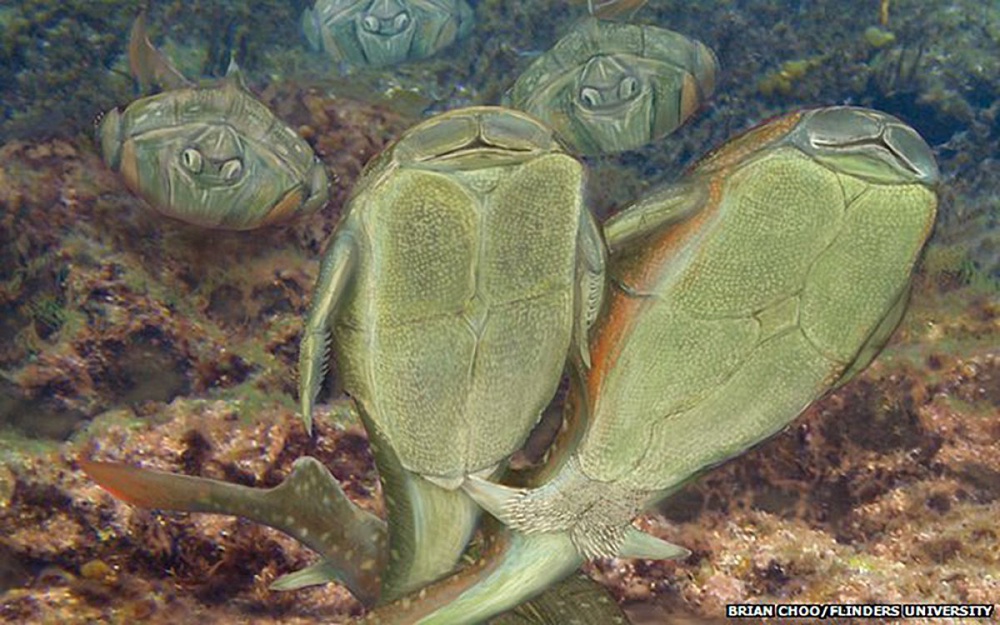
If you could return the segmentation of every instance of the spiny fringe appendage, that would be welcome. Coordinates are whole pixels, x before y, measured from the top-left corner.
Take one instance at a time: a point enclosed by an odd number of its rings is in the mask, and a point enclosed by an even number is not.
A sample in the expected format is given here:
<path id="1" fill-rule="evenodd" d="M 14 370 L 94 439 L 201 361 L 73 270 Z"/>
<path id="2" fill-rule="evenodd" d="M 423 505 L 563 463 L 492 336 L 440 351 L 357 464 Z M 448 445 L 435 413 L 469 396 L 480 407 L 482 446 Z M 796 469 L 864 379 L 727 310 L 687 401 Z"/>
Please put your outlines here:
<path id="1" fill-rule="evenodd" d="M 312 330 L 307 327 L 300 344 L 299 369 L 300 381 L 299 381 L 301 416 L 306 427 L 307 432 L 311 433 L 312 427 L 312 413 L 324 379 L 328 372 L 331 340 L 331 333 L 326 330 Z"/>
<path id="2" fill-rule="evenodd" d="M 587 308 L 586 325 L 588 330 L 592 327 L 598 316 L 601 310 L 604 296 L 605 283 L 603 273 L 589 281 L 586 295 L 587 301 Z"/>
<path id="3" fill-rule="evenodd" d="M 502 519 L 512 528 L 528 534 L 542 532 L 568 532 L 571 540 L 578 551 L 584 558 L 616 557 L 622 550 L 631 521 L 641 510 L 645 499 L 644 495 L 611 482 L 596 481 L 584 475 L 577 460 L 573 457 L 553 481 L 540 488 L 516 494 L 505 503 Z"/>
<path id="4" fill-rule="evenodd" d="M 617 482 L 602 482 L 589 479 L 581 473 L 572 459 L 554 480 L 537 489 L 529 490 L 508 487 L 474 476 L 468 477 L 461 487 L 474 501 L 520 535 L 536 537 L 562 536 L 581 559 L 617 557 L 643 558 L 656 560 L 688 557 L 687 550 L 657 537 L 644 533 L 632 526 L 631 522 L 659 493 L 631 489 Z"/>
<path id="5" fill-rule="evenodd" d="M 319 388 L 322 384 L 322 380 L 325 379 L 329 372 L 329 363 L 331 355 L 331 351 L 332 333 L 328 331 L 324 331 L 319 339 L 321 343 L 320 352 L 320 357 L 321 363 L 319 367 L 319 383 L 315 392 L 318 394 Z M 315 394 L 311 401 L 315 402 Z"/>

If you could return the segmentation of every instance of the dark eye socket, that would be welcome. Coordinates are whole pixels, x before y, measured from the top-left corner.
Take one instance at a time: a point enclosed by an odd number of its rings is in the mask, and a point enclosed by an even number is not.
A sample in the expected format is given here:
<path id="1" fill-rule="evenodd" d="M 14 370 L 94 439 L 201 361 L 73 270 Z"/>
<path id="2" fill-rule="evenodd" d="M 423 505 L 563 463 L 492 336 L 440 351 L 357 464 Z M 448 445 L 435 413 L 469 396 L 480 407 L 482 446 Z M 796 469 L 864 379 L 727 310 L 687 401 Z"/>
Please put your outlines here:
<path id="1" fill-rule="evenodd" d="M 380 28 L 380 24 L 378 19 L 374 16 L 368 15 L 363 18 L 362 23 L 363 28 L 367 31 L 371 33 L 375 33 L 379 32 Z"/>
<path id="2" fill-rule="evenodd" d="M 599 106 L 601 102 L 600 92 L 598 90 L 591 87 L 584 87 L 580 89 L 579 98 L 583 105 L 589 108 L 595 108 Z"/>
<path id="3" fill-rule="evenodd" d="M 636 95 L 639 89 L 638 81 L 634 77 L 628 76 L 621 80 L 618 87 L 618 94 L 620 99 L 625 100 L 630 99 Z"/>
<path id="4" fill-rule="evenodd" d="M 408 14 L 404 12 L 397 15 L 394 19 L 394 27 L 397 32 L 401 31 L 407 27 L 410 22 L 410 18 Z"/>
<path id="5" fill-rule="evenodd" d="M 181 153 L 180 158 L 182 166 L 189 172 L 196 174 L 201 172 L 203 165 L 203 160 L 202 156 L 198 150 L 193 148 L 186 148 Z"/>

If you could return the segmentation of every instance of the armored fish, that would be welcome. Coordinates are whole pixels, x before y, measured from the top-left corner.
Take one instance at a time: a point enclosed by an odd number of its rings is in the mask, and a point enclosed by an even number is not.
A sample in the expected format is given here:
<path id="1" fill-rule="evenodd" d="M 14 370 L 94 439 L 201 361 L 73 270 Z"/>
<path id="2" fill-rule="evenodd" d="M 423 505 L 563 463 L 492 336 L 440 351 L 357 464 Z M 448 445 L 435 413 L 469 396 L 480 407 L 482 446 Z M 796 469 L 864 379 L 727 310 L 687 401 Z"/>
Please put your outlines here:
<path id="1" fill-rule="evenodd" d="M 472 476 L 465 482 L 467 493 L 516 531 L 503 562 L 445 606 L 418 621 L 423 624 L 482 620 L 539 592 L 591 557 L 675 558 L 686 551 L 635 529 L 630 522 L 641 510 L 673 492 L 694 477 L 777 433 L 814 401 L 867 366 L 891 334 L 905 310 L 912 272 L 935 220 L 939 172 L 930 149 L 913 129 L 890 115 L 868 109 L 836 107 L 786 115 L 733 140 L 695 166 L 681 182 L 652 193 L 604 225 L 610 251 L 610 307 L 597 326 L 590 353 L 592 365 L 578 389 L 577 420 L 586 424 L 578 446 L 546 484 L 532 489 L 507 488 Z"/>
<path id="2" fill-rule="evenodd" d="M 114 109 L 103 116 L 97 130 L 104 162 L 114 171 L 121 174 L 129 188 L 159 212 L 188 223 L 213 228 L 245 230 L 278 223 L 319 210 L 329 199 L 328 173 L 307 142 L 248 91 L 237 68 L 232 63 L 226 79 L 215 85 L 197 86 L 182 76 L 151 44 L 146 34 L 144 17 L 138 17 L 130 35 L 130 63 L 141 83 L 156 83 L 169 90 L 134 101 L 123 110 Z"/>
<path id="3" fill-rule="evenodd" d="M 574 152 L 582 154 L 613 153 L 637 148 L 669 134 L 683 124 L 714 91 L 718 63 L 713 52 L 702 43 L 670 30 L 651 26 L 585 19 L 530 65 L 517 79 L 504 98 L 506 104 L 530 113 L 552 127 Z"/>
<path id="4" fill-rule="evenodd" d="M 300 346 L 300 402 L 307 429 L 326 362 L 331 336 L 344 390 L 351 396 L 368 431 L 380 467 L 394 467 L 383 481 L 389 508 L 391 554 L 383 589 L 394 595 L 420 586 L 452 570 L 474 527 L 479 508 L 457 488 L 468 474 L 494 472 L 524 441 L 554 395 L 568 359 L 586 367 L 588 336 L 603 297 L 604 243 L 584 199 L 584 166 L 562 148 L 550 129 L 523 112 L 499 107 L 473 107 L 446 112 L 414 126 L 369 163 L 354 187 L 347 209 L 327 248 Z"/>
<path id="5" fill-rule="evenodd" d="M 473 25 L 473 12 L 465 0 L 317 0 L 314 6 L 304 11 L 302 17 L 302 28 L 310 47 L 315 50 L 324 52 L 334 61 L 352 66 L 369 67 L 389 66 L 430 57 L 469 34 Z"/>

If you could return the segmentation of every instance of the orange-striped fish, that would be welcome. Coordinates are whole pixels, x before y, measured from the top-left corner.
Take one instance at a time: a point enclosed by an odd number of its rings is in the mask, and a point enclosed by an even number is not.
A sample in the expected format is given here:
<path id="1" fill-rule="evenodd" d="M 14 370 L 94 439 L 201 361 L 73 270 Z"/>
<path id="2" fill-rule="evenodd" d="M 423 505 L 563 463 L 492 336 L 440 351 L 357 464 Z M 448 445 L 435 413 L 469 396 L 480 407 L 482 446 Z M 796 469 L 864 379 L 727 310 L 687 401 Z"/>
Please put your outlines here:
<path id="1" fill-rule="evenodd" d="M 643 509 L 680 488 L 685 482 L 777 433 L 817 398 L 865 367 L 889 337 L 905 307 L 912 271 L 934 222 L 940 174 L 930 148 L 914 130 L 892 116 L 869 109 L 834 107 L 791 114 L 739 137 L 697 164 L 680 183 L 655 191 L 606 222 L 604 232 L 610 250 L 608 308 L 598 322 L 590 346 L 590 365 L 575 404 L 585 431 L 557 472 L 538 489 L 509 488 L 471 476 L 462 488 L 512 530 L 502 561 L 493 560 L 490 573 L 417 623 L 431 625 L 484 621 L 564 578 L 588 557 L 682 558 L 689 552 L 637 529 L 630 521 Z"/>

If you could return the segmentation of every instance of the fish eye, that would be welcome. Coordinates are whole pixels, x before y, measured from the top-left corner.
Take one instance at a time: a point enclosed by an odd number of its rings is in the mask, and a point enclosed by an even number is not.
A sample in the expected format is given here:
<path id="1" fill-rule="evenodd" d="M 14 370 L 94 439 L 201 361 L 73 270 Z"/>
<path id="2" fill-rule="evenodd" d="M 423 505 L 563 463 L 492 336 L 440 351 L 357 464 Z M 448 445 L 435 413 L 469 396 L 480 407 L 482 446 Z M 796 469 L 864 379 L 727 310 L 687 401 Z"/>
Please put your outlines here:
<path id="1" fill-rule="evenodd" d="M 363 29 L 371 33 L 378 33 L 380 28 L 380 24 L 379 20 L 375 16 L 368 15 L 363 18 L 362 23 Z"/>
<path id="2" fill-rule="evenodd" d="M 410 23 L 410 16 L 404 12 L 397 15 L 394 19 L 394 27 L 396 32 L 399 32 L 405 29 Z"/>
<path id="3" fill-rule="evenodd" d="M 222 166 L 220 172 L 223 179 L 228 182 L 232 182 L 238 179 L 242 172 L 242 162 L 238 159 L 232 159 L 225 162 Z"/>
<path id="4" fill-rule="evenodd" d="M 203 160 L 202 156 L 198 150 L 193 148 L 187 148 L 182 151 L 180 158 L 181 163 L 184 168 L 191 173 L 196 174 L 201 173 L 203 165 Z"/>
<path id="5" fill-rule="evenodd" d="M 618 86 L 618 93 L 619 99 L 624 100 L 632 99 L 637 93 L 639 89 L 639 85 L 637 79 L 631 76 L 627 76 L 621 80 Z"/>
<path id="6" fill-rule="evenodd" d="M 579 98 L 586 108 L 597 108 L 600 104 L 600 94 L 597 89 L 590 87 L 584 87 L 580 89 Z"/>

